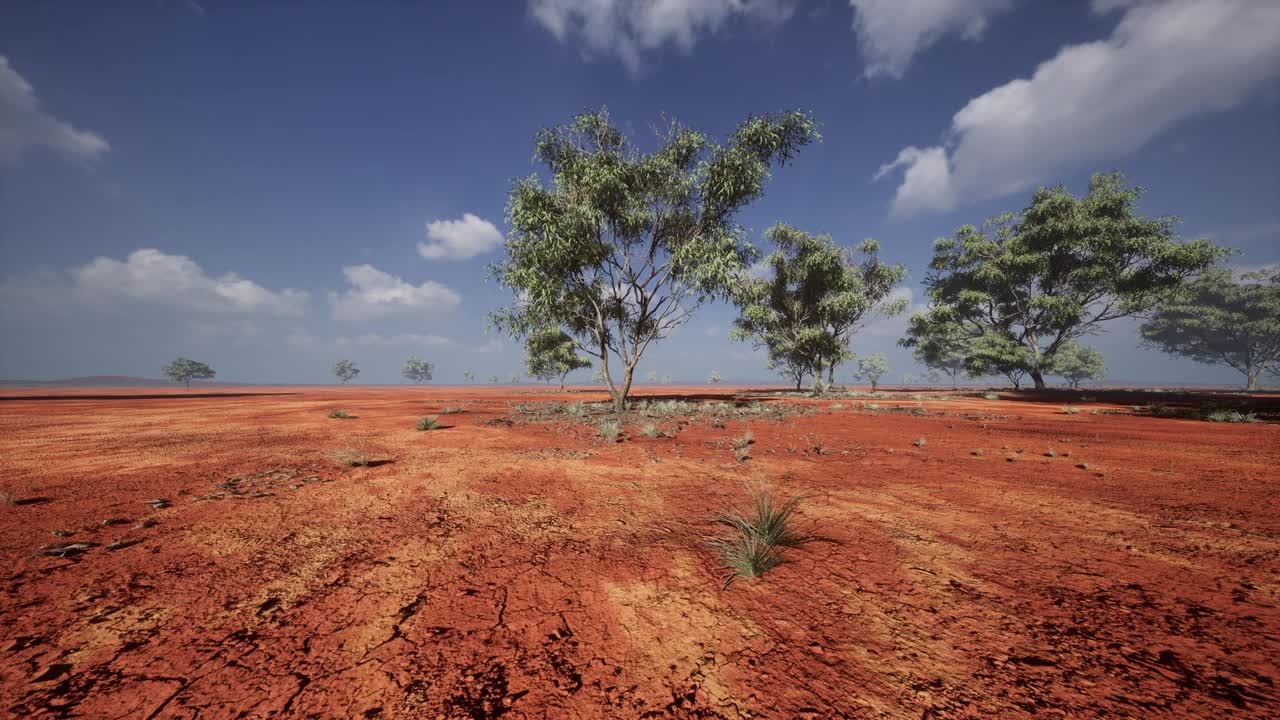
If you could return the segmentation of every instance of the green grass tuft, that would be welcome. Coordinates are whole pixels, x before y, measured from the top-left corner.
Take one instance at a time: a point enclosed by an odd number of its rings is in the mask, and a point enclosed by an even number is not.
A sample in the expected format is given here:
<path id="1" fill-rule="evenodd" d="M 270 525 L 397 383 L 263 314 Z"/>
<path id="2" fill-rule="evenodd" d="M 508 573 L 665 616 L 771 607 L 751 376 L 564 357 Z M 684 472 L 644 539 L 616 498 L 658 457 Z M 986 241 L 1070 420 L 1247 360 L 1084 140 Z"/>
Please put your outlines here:
<path id="1" fill-rule="evenodd" d="M 437 429 L 439 426 L 438 417 L 433 415 L 429 415 L 421 417 L 417 424 L 417 430 L 422 431 L 428 431 Z"/>

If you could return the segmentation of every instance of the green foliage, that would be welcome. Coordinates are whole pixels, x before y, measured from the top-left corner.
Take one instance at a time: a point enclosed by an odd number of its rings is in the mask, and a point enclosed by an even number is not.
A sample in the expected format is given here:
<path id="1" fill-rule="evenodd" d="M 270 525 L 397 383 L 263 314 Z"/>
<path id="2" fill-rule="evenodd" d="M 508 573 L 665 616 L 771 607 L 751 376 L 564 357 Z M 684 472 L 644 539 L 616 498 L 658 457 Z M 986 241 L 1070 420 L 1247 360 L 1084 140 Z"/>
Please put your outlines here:
<path id="1" fill-rule="evenodd" d="M 431 415 L 421 417 L 417 425 L 417 430 L 422 431 L 429 431 L 437 429 L 439 426 L 438 417 Z"/>
<path id="2" fill-rule="evenodd" d="M 1081 382 L 1085 380 L 1099 381 L 1105 378 L 1104 358 L 1101 352 L 1074 341 L 1067 341 L 1062 344 L 1046 365 L 1046 372 L 1067 379 L 1071 388 L 1078 388 Z"/>
<path id="3" fill-rule="evenodd" d="M 431 381 L 434 367 L 431 363 L 411 356 L 405 362 L 402 368 L 402 373 L 405 378 L 415 383 L 421 383 Z"/>
<path id="4" fill-rule="evenodd" d="M 1260 374 L 1267 371 L 1280 375 L 1280 269 L 1264 273 L 1247 273 L 1237 280 L 1227 268 L 1213 268 L 1186 285 L 1161 304 L 1141 328 L 1145 344 L 1170 354 L 1184 356 L 1204 364 L 1224 364 L 1246 375 L 1246 388 L 1251 391 L 1257 388 Z"/>
<path id="5" fill-rule="evenodd" d="M 749 491 L 750 506 L 745 512 L 732 510 L 717 516 L 715 522 L 729 529 L 728 535 L 713 539 L 710 544 L 719 551 L 725 567 L 732 572 L 725 585 L 737 576 L 757 578 L 781 563 L 781 548 L 801 545 L 807 539 L 795 533 L 790 526 L 800 506 L 801 498 L 778 499 L 765 486 Z"/>
<path id="6" fill-rule="evenodd" d="M 737 212 L 761 196 L 772 166 L 786 164 L 800 148 L 818 138 L 815 121 L 802 111 L 749 117 L 722 146 L 673 120 L 659 132 L 659 148 L 646 153 L 633 146 L 603 110 L 579 115 L 571 123 L 537 133 L 534 157 L 552 173 L 549 188 L 536 175 L 517 182 L 510 193 L 507 216 L 511 228 L 506 259 L 491 269 L 493 276 L 521 299 L 511 307 L 492 314 L 494 325 L 519 338 L 548 326 L 565 331 L 582 352 L 597 358 L 616 409 L 624 409 L 636 364 L 650 344 L 664 338 L 707 301 L 728 296 L 755 255 L 733 220 Z M 609 364 L 611 356 L 621 362 L 622 382 L 616 384 Z"/>
<path id="7" fill-rule="evenodd" d="M 464 381 L 469 383 L 475 381 L 475 372 L 468 370 L 463 372 Z"/>
<path id="8" fill-rule="evenodd" d="M 765 233 L 777 248 L 763 260 L 770 272 L 766 278 L 744 278 L 733 297 L 741 312 L 731 332 L 731 339 L 748 340 L 757 348 L 767 348 L 769 366 L 795 382 L 798 390 L 805 376 L 827 374 L 828 382 L 833 381 L 836 366 L 851 358 L 847 348 L 852 335 L 870 318 L 901 313 L 906 307 L 905 299 L 890 300 L 893 289 L 907 276 L 905 266 L 885 264 L 878 259 L 879 244 L 867 239 L 854 251 L 837 245 L 830 235 L 813 235 L 779 222 Z"/>
<path id="9" fill-rule="evenodd" d="M 349 383 L 359 375 L 360 371 L 356 366 L 354 362 L 348 359 L 344 359 L 335 364 L 332 370 L 333 374 L 343 383 Z"/>
<path id="10" fill-rule="evenodd" d="M 532 377 L 546 381 L 558 378 L 560 387 L 563 390 L 566 376 L 574 370 L 591 367 L 591 361 L 575 353 L 576 343 L 569 335 L 555 328 L 543 328 L 530 332 L 525 339 L 526 355 L 524 361 L 527 373 Z"/>
<path id="11" fill-rule="evenodd" d="M 914 314 L 908 321 L 907 336 L 898 341 L 900 346 L 914 348 L 913 358 L 928 369 L 930 378 L 949 377 L 953 389 L 957 388 L 959 378 L 972 364 L 970 349 L 971 339 L 959 323 L 928 313 Z"/>
<path id="12" fill-rule="evenodd" d="M 1236 410 L 1217 410 L 1209 413 L 1205 416 L 1205 420 L 1212 422 L 1237 423 L 1252 423 L 1256 422 L 1256 415 L 1253 413 L 1246 413 Z"/>
<path id="13" fill-rule="evenodd" d="M 621 425 L 619 420 L 612 418 L 607 418 L 599 423 L 597 430 L 598 437 L 608 440 L 616 440 L 620 438 L 621 434 Z"/>
<path id="14" fill-rule="evenodd" d="M 328 413 L 328 417 L 334 419 L 355 419 L 348 411 L 341 409 L 333 409 Z"/>
<path id="15" fill-rule="evenodd" d="M 890 366 L 886 356 L 882 353 L 877 352 L 870 355 L 857 358 L 857 376 L 870 384 L 872 392 L 876 392 L 880 378 L 890 371 Z"/>
<path id="16" fill-rule="evenodd" d="M 1048 363 L 1065 342 L 1087 334 L 1106 321 L 1142 314 L 1161 302 L 1188 277 L 1213 265 L 1226 251 L 1207 240 L 1179 241 L 1174 233 L 1176 218 L 1145 219 L 1134 212 L 1142 189 L 1126 186 L 1120 173 L 1094 174 L 1085 197 L 1076 197 L 1061 186 L 1036 191 L 1027 209 L 989 219 L 982 229 L 964 225 L 952 238 L 937 240 L 926 283 L 931 304 L 923 323 L 959 329 L 969 340 L 970 369 L 976 374 L 1005 373 L 1010 367 L 1026 371 L 1041 390 Z"/>
<path id="17" fill-rule="evenodd" d="M 495 374 L 488 376 L 488 382 L 492 384 L 496 384 L 500 383 L 500 379 L 498 375 Z"/>
<path id="18" fill-rule="evenodd" d="M 719 370 L 712 370 L 708 377 L 708 382 L 711 384 L 717 384 L 722 383 L 723 379 L 718 371 Z"/>
<path id="19" fill-rule="evenodd" d="M 216 373 L 206 364 L 183 357 L 179 357 L 162 368 L 162 372 L 166 377 L 175 382 L 183 382 L 189 389 L 191 379 L 212 379 Z"/>
<path id="20" fill-rule="evenodd" d="M 646 382 L 651 383 L 656 383 L 658 380 L 658 373 L 655 371 L 649 371 L 646 375 Z"/>

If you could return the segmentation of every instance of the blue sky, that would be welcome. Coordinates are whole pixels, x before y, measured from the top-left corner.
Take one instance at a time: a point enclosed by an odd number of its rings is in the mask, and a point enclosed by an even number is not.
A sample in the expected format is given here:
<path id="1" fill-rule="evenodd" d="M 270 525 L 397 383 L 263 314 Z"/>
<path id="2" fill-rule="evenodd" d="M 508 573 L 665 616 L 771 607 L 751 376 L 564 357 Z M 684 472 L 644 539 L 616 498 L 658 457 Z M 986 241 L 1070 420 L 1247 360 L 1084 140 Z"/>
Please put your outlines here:
<path id="1" fill-rule="evenodd" d="M 399 382 L 399 365 L 410 353 L 435 361 L 437 382 L 460 381 L 464 370 L 506 376 L 520 369 L 520 345 L 485 332 L 487 314 L 510 299 L 484 272 L 500 255 L 505 199 L 512 179 L 532 173 L 532 135 L 585 109 L 606 106 L 633 138 L 645 144 L 662 113 L 723 139 L 748 113 L 805 107 L 821 121 L 824 140 L 775 173 L 764 199 L 738 218 L 754 238 L 778 219 L 852 243 L 875 236 L 886 259 L 911 268 L 905 290 L 918 310 L 932 239 L 1001 211 L 1021 209 L 1036 186 L 1063 183 L 1082 192 L 1092 170 L 1119 169 L 1147 189 L 1145 215 L 1180 214 L 1184 236 L 1208 235 L 1242 251 L 1232 262 L 1255 266 L 1280 260 L 1280 4 L 1253 0 L 938 0 L 934 2 L 758 0 L 545 0 L 457 3 L 273 3 L 153 1 L 132 3 L 8 3 L 0 27 L 0 262 L 0 377 L 37 379 L 96 374 L 158 376 L 159 367 L 179 354 L 208 361 L 226 381 L 327 382 L 333 362 L 348 356 L 364 369 L 361 382 Z M 694 382 L 716 368 L 731 382 L 770 378 L 759 355 L 726 339 L 733 309 L 712 305 L 642 360 L 640 369 Z M 1236 382 L 1232 373 L 1138 349 L 1133 322 L 1118 322 L 1090 342 L 1105 352 L 1111 379 L 1159 382 Z M 920 371 L 895 344 L 905 319 L 877 320 L 853 341 L 855 352 L 888 352 L 895 376 Z"/>

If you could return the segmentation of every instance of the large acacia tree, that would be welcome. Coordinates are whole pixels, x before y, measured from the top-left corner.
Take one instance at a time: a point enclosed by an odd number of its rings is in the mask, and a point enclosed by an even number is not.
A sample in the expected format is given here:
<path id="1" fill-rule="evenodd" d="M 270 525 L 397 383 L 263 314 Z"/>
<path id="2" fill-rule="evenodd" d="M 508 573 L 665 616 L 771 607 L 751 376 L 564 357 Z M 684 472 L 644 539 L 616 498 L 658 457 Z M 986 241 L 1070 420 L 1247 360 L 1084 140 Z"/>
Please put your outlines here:
<path id="1" fill-rule="evenodd" d="M 750 340 L 755 347 L 768 349 L 769 366 L 795 382 L 798 390 L 805 376 L 811 374 L 820 380 L 825 370 L 829 384 L 834 381 L 835 368 L 850 358 L 848 348 L 852 335 L 871 318 L 901 313 L 907 305 L 904 299 L 891 300 L 891 293 L 907 274 L 904 266 L 884 264 L 878 257 L 879 245 L 875 240 L 866 240 L 854 251 L 837 245 L 829 234 L 814 235 L 779 222 L 765 233 L 776 248 L 763 260 L 768 276 L 744 279 L 733 296 L 741 311 L 730 334 L 733 339 Z"/>
<path id="2" fill-rule="evenodd" d="M 492 315 L 495 326 L 518 338 L 551 328 L 565 332 L 582 352 L 596 358 L 616 409 L 624 410 L 637 363 L 650 344 L 667 336 L 707 301 L 728 296 L 756 254 L 734 221 L 737 212 L 762 195 L 772 166 L 786 164 L 800 148 L 818 138 L 814 119 L 799 111 L 748 117 L 724 144 L 714 144 L 706 135 L 671 121 L 658 130 L 658 148 L 646 153 L 631 143 L 603 110 L 579 115 L 570 124 L 541 131 L 535 138 L 535 157 L 550 173 L 550 187 L 535 175 L 517 182 L 510 193 L 507 216 L 511 231 L 506 244 L 507 258 L 491 269 L 497 280 L 515 292 L 515 304 Z"/>
<path id="3" fill-rule="evenodd" d="M 1280 270 L 1244 274 L 1238 281 L 1227 268 L 1213 268 L 1186 285 L 1161 305 L 1141 327 L 1144 343 L 1170 354 L 1185 356 L 1203 364 L 1222 364 L 1233 368 L 1245 375 L 1247 391 L 1256 390 L 1260 374 L 1267 371 L 1280 375 Z"/>
<path id="4" fill-rule="evenodd" d="M 1213 265 L 1226 251 L 1204 239 L 1180 241 L 1175 234 L 1176 217 L 1144 218 L 1135 213 L 1142 189 L 1127 186 L 1119 173 L 1094 174 L 1087 194 L 1078 198 L 1062 186 L 1038 189 L 1027 209 L 990 219 L 982 229 L 964 225 L 952 238 L 937 240 L 927 279 L 931 322 L 958 325 L 973 341 L 974 362 L 992 367 L 1010 366 L 1026 370 L 1039 390 L 1045 386 L 1043 377 L 1054 354 L 1066 342 L 1094 332 L 1105 321 L 1144 314 L 1177 289 L 1186 278 Z"/>

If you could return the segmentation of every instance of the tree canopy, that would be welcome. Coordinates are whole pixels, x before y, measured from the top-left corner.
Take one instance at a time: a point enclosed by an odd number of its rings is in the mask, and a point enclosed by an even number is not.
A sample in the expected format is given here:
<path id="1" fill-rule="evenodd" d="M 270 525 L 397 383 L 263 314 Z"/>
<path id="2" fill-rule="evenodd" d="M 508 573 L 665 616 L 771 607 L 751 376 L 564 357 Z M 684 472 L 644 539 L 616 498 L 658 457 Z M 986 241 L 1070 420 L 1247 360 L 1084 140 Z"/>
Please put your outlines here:
<path id="1" fill-rule="evenodd" d="M 405 378 L 415 383 L 429 382 L 432 378 L 434 366 L 429 362 L 412 356 L 405 361 L 402 367 L 402 373 Z"/>
<path id="2" fill-rule="evenodd" d="M 795 382 L 798 390 L 805 376 L 811 374 L 820 380 L 825 369 L 829 383 L 834 380 L 835 367 L 849 359 L 848 345 L 852 335 L 870 318 L 901 313 L 906 308 L 906 299 L 890 300 L 893 289 L 907 276 L 905 266 L 884 264 L 878 257 L 879 245 L 875 240 L 866 240 L 853 251 L 836 244 L 830 235 L 814 235 L 779 222 L 765 233 L 777 248 L 763 260 L 769 275 L 761 278 L 745 278 L 734 293 L 734 300 L 741 310 L 730 336 L 737 340 L 750 340 L 756 348 L 767 348 L 769 366 Z"/>
<path id="3" fill-rule="evenodd" d="M 333 374 L 343 383 L 349 383 L 359 375 L 360 371 L 353 361 L 348 359 L 344 359 L 335 364 L 332 370 Z"/>
<path id="4" fill-rule="evenodd" d="M 566 376 L 574 370 L 591 367 L 591 361 L 576 354 L 576 343 L 563 331 L 553 328 L 545 328 L 528 334 L 525 341 L 526 348 L 525 367 L 529 376 L 546 381 L 558 379 L 562 390 Z"/>
<path id="5" fill-rule="evenodd" d="M 631 143 L 603 110 L 579 115 L 570 124 L 541 131 L 536 135 L 534 156 L 552 175 L 549 188 L 536 175 L 516 182 L 509 196 L 507 218 L 512 230 L 506 244 L 507 258 L 491 269 L 497 280 L 517 294 L 515 304 L 492 315 L 495 326 L 520 338 L 547 327 L 562 329 L 582 351 L 600 361 L 600 370 L 617 409 L 625 408 L 636 364 L 650 344 L 664 338 L 708 300 L 727 297 L 756 253 L 734 221 L 737 212 L 762 195 L 772 167 L 790 161 L 800 148 L 818 138 L 815 120 L 802 111 L 748 117 L 724 144 L 714 144 L 706 135 L 670 120 L 658 131 L 658 149 L 646 153 Z M 621 381 L 614 381 L 611 357 L 621 364 Z"/>
<path id="6" fill-rule="evenodd" d="M 1105 378 L 1104 358 L 1101 352 L 1091 347 L 1085 346 L 1075 341 L 1069 341 L 1062 344 L 1054 355 L 1047 367 L 1048 373 L 1064 378 L 1072 388 L 1078 388 L 1081 382 L 1086 380 L 1099 381 Z"/>
<path id="7" fill-rule="evenodd" d="M 1048 364 L 1064 343 L 1091 333 L 1108 320 L 1145 314 L 1177 288 L 1187 278 L 1213 265 L 1226 252 L 1206 239 L 1182 241 L 1175 234 L 1176 217 L 1148 219 L 1135 214 L 1142 189 L 1127 186 L 1119 173 L 1094 174 L 1086 195 L 1078 198 L 1061 186 L 1036 190 L 1028 207 L 1016 214 L 1008 213 L 988 220 L 981 229 L 966 224 L 951 238 L 937 240 L 926 283 L 931 304 L 927 322 L 958 326 L 973 342 L 970 347 L 973 364 L 1000 372 L 1011 367 L 1024 370 L 1041 390 Z"/>
<path id="8" fill-rule="evenodd" d="M 206 364 L 183 357 L 179 357 L 162 368 L 162 372 L 166 377 L 175 382 L 183 382 L 189 389 L 191 379 L 212 379 L 216 373 Z"/>
<path id="9" fill-rule="evenodd" d="M 960 325 L 933 314 L 922 313 L 912 316 L 908 322 L 907 335 L 899 341 L 899 345 L 914 348 L 913 358 L 938 376 L 945 376 L 950 379 L 953 389 L 957 388 L 959 376 L 970 370 L 973 364 L 970 348 L 971 340 Z"/>
<path id="10" fill-rule="evenodd" d="M 1140 329 L 1145 344 L 1170 354 L 1184 356 L 1200 363 L 1225 365 L 1245 374 L 1247 390 L 1256 390 L 1260 374 L 1269 371 L 1280 375 L 1280 269 L 1244 274 L 1238 281 L 1228 268 L 1212 268 L 1186 285 L 1160 305 Z"/>
<path id="11" fill-rule="evenodd" d="M 858 357 L 857 376 L 871 384 L 872 393 L 876 391 L 880 378 L 890 372 L 890 365 L 884 353 L 878 352 L 866 356 Z"/>

